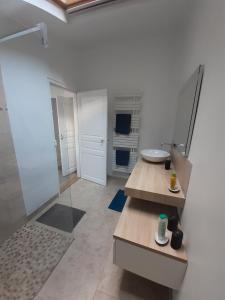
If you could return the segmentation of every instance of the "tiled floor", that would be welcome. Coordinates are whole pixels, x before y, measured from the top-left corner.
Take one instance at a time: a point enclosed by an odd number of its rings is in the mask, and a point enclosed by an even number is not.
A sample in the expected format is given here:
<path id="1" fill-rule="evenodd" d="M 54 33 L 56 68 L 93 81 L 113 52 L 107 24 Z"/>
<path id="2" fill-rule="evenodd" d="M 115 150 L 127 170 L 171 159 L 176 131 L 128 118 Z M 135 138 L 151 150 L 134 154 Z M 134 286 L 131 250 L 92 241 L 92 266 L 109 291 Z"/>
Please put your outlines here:
<path id="1" fill-rule="evenodd" d="M 65 204 L 75 207 L 86 211 L 86 213 L 78 225 L 75 227 L 74 234 L 75 239 L 64 256 L 51 275 L 36 298 L 35 300 L 119 300 L 136 300 L 140 299 L 159 300 L 168 300 L 168 289 L 151 282 L 128 272 L 123 271 L 112 263 L 112 235 L 120 215 L 120 213 L 107 209 L 108 205 L 119 188 L 123 188 L 125 181 L 121 179 L 109 178 L 107 188 L 81 179 L 64 192 L 59 202 Z"/>

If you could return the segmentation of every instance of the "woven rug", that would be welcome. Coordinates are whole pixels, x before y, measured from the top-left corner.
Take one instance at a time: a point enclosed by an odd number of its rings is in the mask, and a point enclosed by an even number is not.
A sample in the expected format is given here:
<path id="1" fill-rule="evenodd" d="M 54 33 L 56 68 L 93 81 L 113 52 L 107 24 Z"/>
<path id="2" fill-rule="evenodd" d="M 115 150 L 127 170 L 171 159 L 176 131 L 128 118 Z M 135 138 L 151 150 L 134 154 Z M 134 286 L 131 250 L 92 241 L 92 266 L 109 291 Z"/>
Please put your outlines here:
<path id="1" fill-rule="evenodd" d="M 0 300 L 32 300 L 40 290 L 72 242 L 72 238 L 56 232 L 49 230 L 46 228 L 32 223 L 28 223 L 12 235 L 9 239 L 4 242 L 0 248 Z"/>

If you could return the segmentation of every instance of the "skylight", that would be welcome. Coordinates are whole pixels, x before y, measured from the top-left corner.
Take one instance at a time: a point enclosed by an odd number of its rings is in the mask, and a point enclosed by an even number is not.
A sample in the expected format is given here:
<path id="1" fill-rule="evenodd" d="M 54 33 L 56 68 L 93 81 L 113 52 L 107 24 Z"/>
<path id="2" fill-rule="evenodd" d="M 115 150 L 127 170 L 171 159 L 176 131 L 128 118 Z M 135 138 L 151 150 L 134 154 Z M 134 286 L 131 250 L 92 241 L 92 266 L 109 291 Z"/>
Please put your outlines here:
<path id="1" fill-rule="evenodd" d="M 100 5 L 115 1 L 117 0 L 52 0 L 59 5 L 69 13 L 86 9 L 92 7 L 100 6 Z"/>

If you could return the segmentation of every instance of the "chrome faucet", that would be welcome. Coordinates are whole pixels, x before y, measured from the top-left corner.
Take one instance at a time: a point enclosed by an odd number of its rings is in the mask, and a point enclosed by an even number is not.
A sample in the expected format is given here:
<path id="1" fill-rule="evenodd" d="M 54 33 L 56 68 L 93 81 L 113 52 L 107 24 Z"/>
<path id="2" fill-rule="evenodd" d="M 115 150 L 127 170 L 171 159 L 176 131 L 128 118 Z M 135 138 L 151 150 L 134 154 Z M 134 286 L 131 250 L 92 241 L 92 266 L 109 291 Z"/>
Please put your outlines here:
<path id="1" fill-rule="evenodd" d="M 181 147 L 185 148 L 187 146 L 185 144 L 181 143 L 179 144 L 174 144 L 174 147 L 179 148 L 177 147 Z"/>

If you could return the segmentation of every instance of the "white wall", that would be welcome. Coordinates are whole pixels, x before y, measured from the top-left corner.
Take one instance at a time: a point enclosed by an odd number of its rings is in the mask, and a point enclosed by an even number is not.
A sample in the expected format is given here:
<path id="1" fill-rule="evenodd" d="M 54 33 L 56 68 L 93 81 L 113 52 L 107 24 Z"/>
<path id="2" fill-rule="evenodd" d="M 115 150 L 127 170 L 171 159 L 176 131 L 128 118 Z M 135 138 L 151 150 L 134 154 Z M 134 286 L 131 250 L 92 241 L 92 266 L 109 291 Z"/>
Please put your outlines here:
<path id="1" fill-rule="evenodd" d="M 42 204 L 58 193 L 58 178 L 55 149 L 53 144 L 54 138 L 53 123 L 51 109 L 51 97 L 48 76 L 57 80 L 71 88 L 75 88 L 76 76 L 71 58 L 75 59 L 75 53 L 51 43 L 48 49 L 42 48 L 41 44 L 37 37 L 30 36 L 18 40 L 12 41 L 0 46 L 0 60 L 6 96 L 12 133 L 18 164 L 24 199 L 27 213 L 30 214 Z"/>
<path id="2" fill-rule="evenodd" d="M 183 38 L 184 55 L 182 79 L 188 78 L 198 64 L 205 64 L 205 72 L 201 95 L 191 148 L 190 159 L 193 164 L 193 168 L 186 202 L 183 214 L 182 221 L 186 239 L 189 264 L 184 282 L 180 291 L 174 294 L 176 300 L 200 300 L 225 299 L 225 248 L 224 233 L 225 225 L 224 221 L 225 205 L 224 197 L 225 141 L 224 137 L 225 125 L 225 7 L 225 0 L 195 0 L 190 7 L 191 17 L 187 32 Z"/>
<path id="3" fill-rule="evenodd" d="M 159 147 L 161 142 L 167 141 L 171 142 L 173 132 L 176 109 L 178 90 L 177 86 L 179 82 L 177 63 L 179 52 L 176 36 L 172 35 L 144 39 L 108 44 L 100 44 L 99 46 L 82 52 L 80 69 L 81 73 L 81 77 L 79 86 L 79 90 L 103 89 L 108 89 L 111 101 L 113 93 L 122 92 L 136 92 L 140 91 L 143 95 L 142 103 L 141 130 L 140 148 Z M 109 124 L 109 131 L 108 172 L 111 173 L 111 159 L 112 139 L 112 124 Z M 111 120 L 111 115 L 108 120 Z"/>

